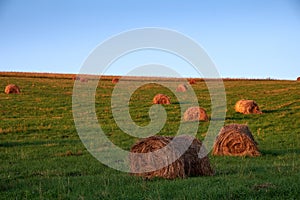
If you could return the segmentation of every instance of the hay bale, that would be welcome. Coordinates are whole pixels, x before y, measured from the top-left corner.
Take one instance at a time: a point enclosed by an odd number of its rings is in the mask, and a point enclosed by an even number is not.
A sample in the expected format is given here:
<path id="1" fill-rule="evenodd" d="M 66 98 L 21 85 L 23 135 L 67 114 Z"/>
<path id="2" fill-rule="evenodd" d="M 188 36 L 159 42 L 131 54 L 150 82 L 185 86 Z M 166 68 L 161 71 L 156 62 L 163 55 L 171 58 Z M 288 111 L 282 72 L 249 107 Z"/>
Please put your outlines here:
<path id="1" fill-rule="evenodd" d="M 300 77 L 299 78 L 298 76 L 297 81 L 300 81 Z"/>
<path id="2" fill-rule="evenodd" d="M 208 156 L 206 155 L 200 158 L 199 159 L 199 154 L 202 146 L 202 142 L 196 138 L 189 136 L 181 136 L 179 139 L 179 143 L 177 143 L 181 146 L 183 146 L 184 145 L 180 143 L 187 142 L 191 142 L 189 141 L 193 140 L 190 146 L 186 152 L 182 155 L 184 161 L 184 165 L 185 175 L 189 177 L 192 176 L 210 176 L 214 174 L 214 171 L 211 166 L 210 163 Z"/>
<path id="3" fill-rule="evenodd" d="M 214 174 L 214 173 L 210 165 L 208 157 L 199 158 L 198 154 L 200 151 L 202 144 L 199 140 L 193 137 L 189 136 L 181 136 L 176 138 L 175 145 L 175 151 L 171 156 L 179 156 L 180 148 L 187 142 L 191 143 L 191 144 L 187 151 L 182 154 L 177 160 L 165 167 L 150 172 L 138 173 L 133 173 L 133 175 L 140 176 L 146 179 L 157 177 L 168 179 L 180 178 L 184 178 L 188 176 L 209 176 Z M 143 139 L 138 142 L 132 146 L 131 151 L 132 153 L 146 153 L 153 152 L 164 147 L 171 142 L 174 137 L 162 136 L 151 136 L 151 137 Z M 155 163 L 152 161 L 156 160 L 158 162 L 165 162 L 165 154 L 157 155 L 156 159 L 153 159 L 152 154 L 146 157 L 135 156 L 134 154 L 130 158 L 130 167 L 132 172 L 141 170 L 142 169 L 152 169 L 156 166 L 162 166 L 163 163 Z"/>
<path id="4" fill-rule="evenodd" d="M 76 81 L 77 80 L 81 82 L 88 82 L 88 80 L 89 79 L 78 76 L 74 76 L 73 75 L 72 80 Z"/>
<path id="5" fill-rule="evenodd" d="M 119 82 L 119 79 L 117 78 L 113 78 L 112 81 L 113 84 L 115 84 Z"/>
<path id="6" fill-rule="evenodd" d="M 176 89 L 177 92 L 186 92 L 188 89 L 188 87 L 184 84 L 179 84 Z"/>
<path id="7" fill-rule="evenodd" d="M 195 84 L 196 84 L 196 80 L 194 79 L 189 79 L 188 82 L 189 80 L 189 84 L 192 84 L 190 85 Z"/>
<path id="8" fill-rule="evenodd" d="M 88 80 L 89 79 L 85 78 L 80 77 L 80 82 L 88 82 Z"/>
<path id="9" fill-rule="evenodd" d="M 214 143 L 213 151 L 213 155 L 219 155 L 240 156 L 257 156 L 261 155 L 257 147 L 257 144 L 250 130 L 247 125 L 237 124 L 229 124 L 231 125 L 224 126 L 220 131 Z"/>
<path id="10" fill-rule="evenodd" d="M 193 106 L 195 107 L 191 107 L 186 110 L 184 114 L 184 121 L 208 121 L 209 119 L 207 114 L 204 108 L 199 107 L 197 106 Z"/>
<path id="11" fill-rule="evenodd" d="M 170 99 L 167 95 L 161 94 L 157 94 L 153 99 L 153 104 L 170 104 Z"/>
<path id="12" fill-rule="evenodd" d="M 133 173 L 133 175 L 140 176 L 146 179 L 154 178 L 155 177 L 159 177 L 167 179 L 184 178 L 185 176 L 184 167 L 184 163 L 183 158 L 176 159 L 176 161 L 169 165 L 160 169 L 154 171 L 141 173 Z M 150 154 L 147 157 L 135 156 L 135 154 L 131 154 L 130 159 L 130 166 L 131 172 L 137 172 L 143 170 L 147 171 L 147 169 L 156 169 L 156 166 L 166 166 L 165 161 L 166 162 L 164 154 Z M 164 147 L 171 141 L 172 137 L 154 136 L 150 136 L 152 137 L 142 139 L 134 145 L 132 146 L 130 151 L 133 153 L 146 153 L 153 152 L 160 149 Z M 158 161 L 160 162 L 154 162 L 154 160 Z M 155 156 L 155 158 L 152 157 Z"/>
<path id="13" fill-rule="evenodd" d="M 74 80 L 80 80 L 80 77 L 78 76 L 73 76 L 72 79 L 72 80 L 76 81 Z"/>
<path id="14" fill-rule="evenodd" d="M 16 85 L 14 84 L 10 84 L 6 86 L 5 89 L 5 93 L 8 94 L 19 94 L 20 92 L 20 88 Z"/>
<path id="15" fill-rule="evenodd" d="M 254 100 L 239 100 L 235 105 L 235 111 L 240 113 L 247 114 L 262 114 L 262 110 L 261 112 L 258 105 Z"/>

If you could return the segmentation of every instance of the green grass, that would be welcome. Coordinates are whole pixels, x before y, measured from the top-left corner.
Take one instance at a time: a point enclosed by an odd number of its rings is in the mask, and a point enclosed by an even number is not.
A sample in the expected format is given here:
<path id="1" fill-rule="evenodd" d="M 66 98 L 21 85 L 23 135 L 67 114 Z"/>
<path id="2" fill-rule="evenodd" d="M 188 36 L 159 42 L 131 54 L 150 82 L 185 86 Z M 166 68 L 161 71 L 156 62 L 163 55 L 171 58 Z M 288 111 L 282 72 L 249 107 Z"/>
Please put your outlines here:
<path id="1" fill-rule="evenodd" d="M 73 82 L 70 78 L 64 77 L 57 78 L 16 76 L 0 76 L 0 89 L 4 91 L 5 86 L 10 82 L 21 86 L 22 93 L 18 95 L 7 95 L 0 92 L 0 199 L 203 199 L 298 199 L 300 194 L 300 83 L 295 81 L 259 80 L 225 80 L 227 99 L 227 111 L 225 124 L 232 123 L 247 123 L 259 145 L 262 156 L 254 158 L 244 157 L 216 157 L 209 155 L 210 161 L 217 173 L 212 177 L 196 177 L 184 179 L 169 180 L 157 179 L 146 181 L 123 172 L 116 171 L 102 164 L 88 152 L 77 135 L 72 113 L 72 98 Z M 165 93 L 171 97 L 174 104 L 165 106 L 168 116 L 167 123 L 159 133 L 161 135 L 175 135 L 180 122 L 180 106 L 170 90 L 155 84 L 147 84 L 136 91 L 132 96 L 129 105 L 132 118 L 139 125 L 144 126 L 150 123 L 148 113 L 153 96 L 157 93 Z M 122 132 L 113 119 L 110 101 L 111 93 L 114 86 L 109 80 L 104 80 L 99 83 L 96 98 L 96 109 L 99 122 L 104 131 L 111 141 L 127 151 L 138 139 Z M 256 100 L 265 114 L 259 115 L 244 115 L 234 112 L 234 105 L 236 101 L 243 98 Z M 193 86 L 201 106 L 211 114 L 209 94 L 204 82 L 199 82 Z M 203 139 L 210 122 L 200 122 L 197 134 L 198 139 Z"/>

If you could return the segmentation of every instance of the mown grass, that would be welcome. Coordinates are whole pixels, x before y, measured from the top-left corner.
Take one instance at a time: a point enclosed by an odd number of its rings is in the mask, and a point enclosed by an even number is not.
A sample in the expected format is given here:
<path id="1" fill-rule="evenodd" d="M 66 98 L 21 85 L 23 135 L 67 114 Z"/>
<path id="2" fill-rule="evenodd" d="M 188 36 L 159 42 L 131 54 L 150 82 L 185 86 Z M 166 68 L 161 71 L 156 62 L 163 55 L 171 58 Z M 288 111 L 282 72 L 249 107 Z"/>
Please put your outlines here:
<path id="1" fill-rule="evenodd" d="M 217 172 L 214 177 L 196 177 L 185 179 L 167 180 L 157 179 L 146 181 L 112 169 L 102 164 L 98 160 L 91 156 L 82 143 L 77 134 L 72 115 L 72 99 L 73 81 L 69 78 L 42 77 L 38 77 L 12 76 L 0 76 L 0 88 L 4 91 L 5 84 L 12 83 L 20 85 L 22 93 L 18 95 L 7 95 L 0 92 L 0 199 L 203 199 L 298 199 L 300 194 L 300 83 L 295 81 L 261 80 L 226 80 L 227 110 L 225 123 L 247 123 L 259 145 L 262 156 L 254 158 L 244 157 L 216 157 L 209 155 L 211 163 Z M 136 91 L 132 96 L 129 105 L 132 118 L 139 125 L 144 126 L 150 123 L 148 113 L 153 96 L 160 92 L 171 96 L 174 104 L 165 106 L 168 116 L 167 123 L 159 133 L 161 135 L 175 135 L 180 122 L 180 106 L 170 90 L 155 84 L 147 84 Z M 122 132 L 113 119 L 110 101 L 111 94 L 114 86 L 109 79 L 104 79 L 99 84 L 96 95 L 96 109 L 99 123 L 110 140 L 125 150 L 129 150 L 131 146 L 137 139 Z M 265 114 L 259 115 L 244 115 L 235 113 L 233 109 L 236 101 L 243 98 L 254 99 L 260 106 Z M 206 108 L 209 114 L 211 113 L 209 93 L 204 82 L 198 82 L 193 87 L 197 95 L 200 105 Z M 197 134 L 197 138 L 204 139 L 209 122 L 200 122 Z"/>

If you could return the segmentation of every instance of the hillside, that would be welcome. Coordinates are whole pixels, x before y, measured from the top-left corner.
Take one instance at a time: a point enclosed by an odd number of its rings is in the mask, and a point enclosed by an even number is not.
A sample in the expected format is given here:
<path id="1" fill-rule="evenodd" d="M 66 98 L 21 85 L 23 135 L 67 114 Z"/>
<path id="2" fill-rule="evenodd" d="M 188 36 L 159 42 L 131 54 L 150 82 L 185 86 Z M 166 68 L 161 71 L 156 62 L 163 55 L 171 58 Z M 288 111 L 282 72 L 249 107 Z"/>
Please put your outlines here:
<path id="1" fill-rule="evenodd" d="M 169 180 L 157 179 L 147 181 L 110 168 L 102 164 L 88 152 L 78 136 L 74 123 L 72 110 L 73 74 L 4 73 L 0 74 L 0 144 L 0 193 L 1 199 L 201 199 L 297 199 L 300 195 L 300 81 L 269 80 L 225 79 L 224 83 L 226 91 L 227 107 L 225 124 L 236 123 L 247 124 L 253 134 L 262 155 L 258 157 L 226 157 L 209 155 L 211 163 L 217 174 L 211 177 L 195 177 L 184 179 Z M 181 122 L 180 104 L 173 93 L 168 89 L 157 84 L 150 83 L 138 88 L 130 98 L 129 109 L 132 118 L 135 123 L 142 126 L 146 126 L 150 120 L 148 111 L 152 104 L 152 97 L 158 93 L 164 93 L 171 97 L 172 104 L 164 106 L 168 115 L 167 120 L 159 135 L 175 135 Z M 111 104 L 111 96 L 115 85 L 111 82 L 112 76 L 101 77 L 96 91 L 95 106 L 99 124 L 109 139 L 115 144 L 125 150 L 129 150 L 132 145 L 138 140 L 134 137 L 126 134 L 118 127 L 113 118 Z M 256 101 L 264 114 L 258 115 L 243 115 L 234 111 L 234 104 L 241 99 L 252 99 Z M 196 84 L 192 85 L 198 99 L 199 104 L 211 114 L 211 103 L 209 93 L 205 83 L 202 79 L 196 79 Z M 18 85 L 21 90 L 21 94 L 4 94 L 4 87 L 11 83 Z M 204 139 L 210 123 L 206 122 L 200 122 L 196 138 Z M 163 81 L 172 81 L 175 86 L 180 83 L 182 79 L 168 79 Z M 139 79 L 136 77 L 127 81 L 129 89 L 132 85 L 132 81 Z"/>

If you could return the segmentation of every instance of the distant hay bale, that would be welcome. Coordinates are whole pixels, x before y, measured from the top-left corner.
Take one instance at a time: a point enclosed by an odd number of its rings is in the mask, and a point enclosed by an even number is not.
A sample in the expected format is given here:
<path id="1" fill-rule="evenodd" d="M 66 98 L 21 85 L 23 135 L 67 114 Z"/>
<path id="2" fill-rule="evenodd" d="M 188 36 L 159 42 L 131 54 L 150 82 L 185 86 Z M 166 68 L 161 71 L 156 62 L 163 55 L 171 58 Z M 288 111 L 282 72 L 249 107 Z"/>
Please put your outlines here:
<path id="1" fill-rule="evenodd" d="M 299 78 L 298 76 L 297 81 L 300 81 L 300 77 Z"/>
<path id="2" fill-rule="evenodd" d="M 20 92 L 20 88 L 16 85 L 14 84 L 10 84 L 6 86 L 5 89 L 5 93 L 8 94 L 19 94 Z"/>
<path id="3" fill-rule="evenodd" d="M 235 111 L 240 113 L 247 114 L 262 114 L 262 110 L 261 112 L 258 105 L 254 100 L 239 100 L 235 105 Z"/>
<path id="4" fill-rule="evenodd" d="M 80 77 L 78 76 L 74 76 L 73 75 L 72 80 L 80 80 Z"/>
<path id="5" fill-rule="evenodd" d="M 119 78 L 113 78 L 112 81 L 113 84 L 115 84 L 119 82 Z"/>
<path id="6" fill-rule="evenodd" d="M 231 125 L 224 126 L 220 131 L 214 143 L 213 151 L 213 155 L 219 155 L 240 156 L 257 156 L 261 155 L 257 147 L 257 144 L 250 130 L 247 125 L 237 124 L 229 124 Z"/>
<path id="7" fill-rule="evenodd" d="M 170 99 L 167 95 L 161 94 L 157 94 L 153 99 L 153 104 L 170 104 Z"/>
<path id="8" fill-rule="evenodd" d="M 199 107 L 197 106 L 193 106 L 195 107 L 191 107 L 186 110 L 184 114 L 184 121 L 208 121 L 209 119 L 207 114 L 204 108 Z"/>
<path id="9" fill-rule="evenodd" d="M 210 165 L 208 157 L 199 158 L 198 154 L 200 151 L 202 144 L 198 139 L 195 139 L 190 136 L 179 136 L 175 142 L 176 144 L 175 151 L 171 156 L 181 156 L 170 165 L 165 164 L 166 158 L 164 154 L 159 155 L 155 155 L 151 154 L 144 157 L 139 156 L 134 154 L 131 154 L 130 161 L 130 166 L 131 172 L 135 172 L 150 169 L 155 169 L 155 166 L 167 166 L 150 172 L 138 173 L 133 173 L 134 175 L 144 177 L 142 178 L 148 179 L 156 177 L 159 177 L 167 179 L 184 178 L 188 176 L 208 176 L 213 175 L 213 171 Z M 154 152 L 164 147 L 170 143 L 173 137 L 163 136 L 152 136 L 141 140 L 131 147 L 131 152 L 134 153 L 145 153 Z M 180 149 L 186 142 L 192 143 L 191 144 L 187 151 L 183 155 L 179 155 Z M 155 161 L 160 163 L 154 163 L 154 159 Z M 152 156 L 156 156 L 155 158 Z"/>
<path id="10" fill-rule="evenodd" d="M 196 84 L 196 80 L 194 79 L 189 79 L 189 84 L 190 84 L 193 85 L 191 84 Z"/>
<path id="11" fill-rule="evenodd" d="M 186 92 L 188 89 L 187 85 L 183 84 L 179 84 L 176 89 L 177 92 Z"/>
<path id="12" fill-rule="evenodd" d="M 89 79 L 85 78 L 80 77 L 80 82 L 88 82 L 88 80 Z"/>
<path id="13" fill-rule="evenodd" d="M 77 80 L 81 82 L 88 82 L 88 80 L 89 79 L 78 76 L 74 76 L 73 75 L 72 80 L 76 81 Z"/>

